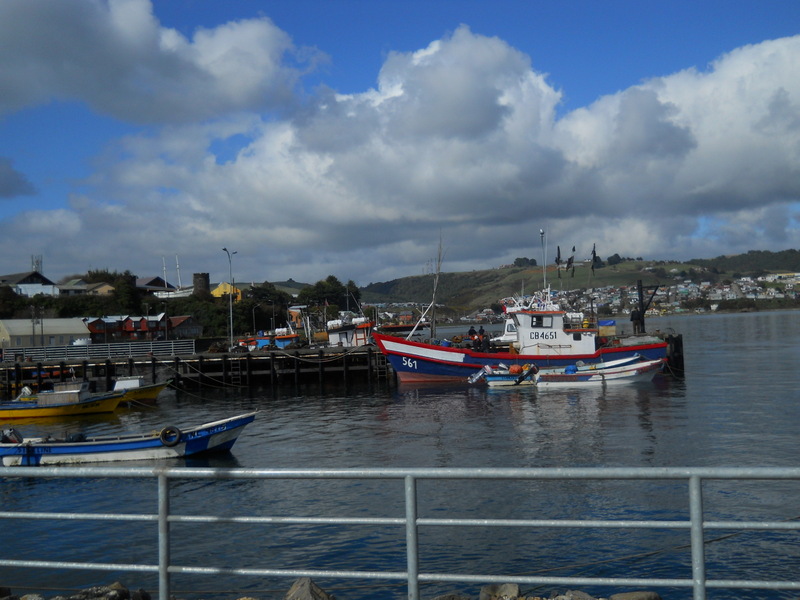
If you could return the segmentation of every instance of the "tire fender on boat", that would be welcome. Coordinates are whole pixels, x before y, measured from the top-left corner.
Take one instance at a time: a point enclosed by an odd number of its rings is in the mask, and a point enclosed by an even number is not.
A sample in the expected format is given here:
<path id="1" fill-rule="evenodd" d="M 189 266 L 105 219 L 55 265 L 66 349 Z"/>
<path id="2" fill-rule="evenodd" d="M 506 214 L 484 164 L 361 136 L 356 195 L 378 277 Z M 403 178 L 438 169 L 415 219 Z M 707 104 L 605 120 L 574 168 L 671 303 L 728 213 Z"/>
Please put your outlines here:
<path id="1" fill-rule="evenodd" d="M 182 435 L 180 429 L 174 426 L 167 426 L 162 429 L 160 433 L 160 440 L 162 444 L 168 447 L 173 447 L 177 445 L 180 441 L 181 435 Z"/>

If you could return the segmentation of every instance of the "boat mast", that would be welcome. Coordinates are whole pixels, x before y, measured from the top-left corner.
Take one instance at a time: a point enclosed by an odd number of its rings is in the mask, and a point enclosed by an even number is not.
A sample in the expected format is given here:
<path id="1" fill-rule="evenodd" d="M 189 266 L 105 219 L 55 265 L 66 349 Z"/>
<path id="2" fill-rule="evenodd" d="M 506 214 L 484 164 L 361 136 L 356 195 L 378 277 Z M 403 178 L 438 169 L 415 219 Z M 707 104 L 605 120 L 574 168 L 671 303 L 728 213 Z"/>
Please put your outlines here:
<path id="1" fill-rule="evenodd" d="M 436 269 L 434 275 L 434 281 L 432 299 L 431 303 L 421 315 L 411 332 L 407 335 L 406 339 L 410 340 L 423 320 L 428 312 L 431 311 L 431 332 L 430 339 L 435 339 L 435 308 L 437 288 L 443 260 L 443 254 L 441 234 L 440 233 L 440 238 L 436 265 Z"/>
<path id="2" fill-rule="evenodd" d="M 547 262 L 546 255 L 546 237 L 544 229 L 540 229 L 540 237 L 542 249 L 542 254 L 543 260 L 542 264 L 543 276 L 543 286 L 545 290 L 547 287 L 546 266 Z"/>
<path id="3" fill-rule="evenodd" d="M 176 253 L 176 266 L 178 282 L 178 290 L 181 290 L 182 288 L 181 278 L 180 273 L 180 268 L 179 263 L 178 256 Z"/>

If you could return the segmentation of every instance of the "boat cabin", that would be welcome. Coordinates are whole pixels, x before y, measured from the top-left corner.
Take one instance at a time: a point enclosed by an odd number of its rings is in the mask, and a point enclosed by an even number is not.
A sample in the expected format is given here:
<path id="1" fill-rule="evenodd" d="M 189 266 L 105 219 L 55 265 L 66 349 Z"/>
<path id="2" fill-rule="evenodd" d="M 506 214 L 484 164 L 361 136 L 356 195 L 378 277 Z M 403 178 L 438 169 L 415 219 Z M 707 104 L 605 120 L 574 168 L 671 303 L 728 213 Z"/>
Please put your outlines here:
<path id="1" fill-rule="evenodd" d="M 574 313 L 567 314 L 563 311 L 518 311 L 511 314 L 517 329 L 517 339 L 512 345 L 519 354 L 534 355 L 571 354 L 591 354 L 595 352 L 598 332 L 596 327 L 592 327 L 592 323 L 584 319 L 582 314 Z"/>

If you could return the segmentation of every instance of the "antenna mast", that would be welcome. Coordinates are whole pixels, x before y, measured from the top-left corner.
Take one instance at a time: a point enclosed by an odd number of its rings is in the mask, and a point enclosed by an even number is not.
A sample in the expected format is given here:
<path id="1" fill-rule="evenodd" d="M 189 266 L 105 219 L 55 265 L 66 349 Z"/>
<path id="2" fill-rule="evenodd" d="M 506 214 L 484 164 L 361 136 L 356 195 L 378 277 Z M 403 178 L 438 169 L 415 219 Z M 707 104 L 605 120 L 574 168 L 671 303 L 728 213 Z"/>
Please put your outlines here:
<path id="1" fill-rule="evenodd" d="M 544 288 L 546 289 L 547 287 L 546 266 L 547 262 L 546 255 L 546 235 L 544 230 L 540 228 L 540 235 L 542 250 L 543 264 L 542 262 Z"/>

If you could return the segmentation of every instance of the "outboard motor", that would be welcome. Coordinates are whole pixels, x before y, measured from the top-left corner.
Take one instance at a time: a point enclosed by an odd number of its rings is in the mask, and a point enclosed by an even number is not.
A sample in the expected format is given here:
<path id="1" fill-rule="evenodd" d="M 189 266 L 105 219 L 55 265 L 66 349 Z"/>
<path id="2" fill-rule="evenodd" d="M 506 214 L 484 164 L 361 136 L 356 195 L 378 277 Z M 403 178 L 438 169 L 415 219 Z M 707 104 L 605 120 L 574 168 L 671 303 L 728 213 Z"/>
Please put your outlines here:
<path id="1" fill-rule="evenodd" d="M 23 442 L 24 440 L 23 436 L 16 430 L 13 428 L 9 428 L 2 431 L 2 443 L 8 443 L 19 444 Z"/>

